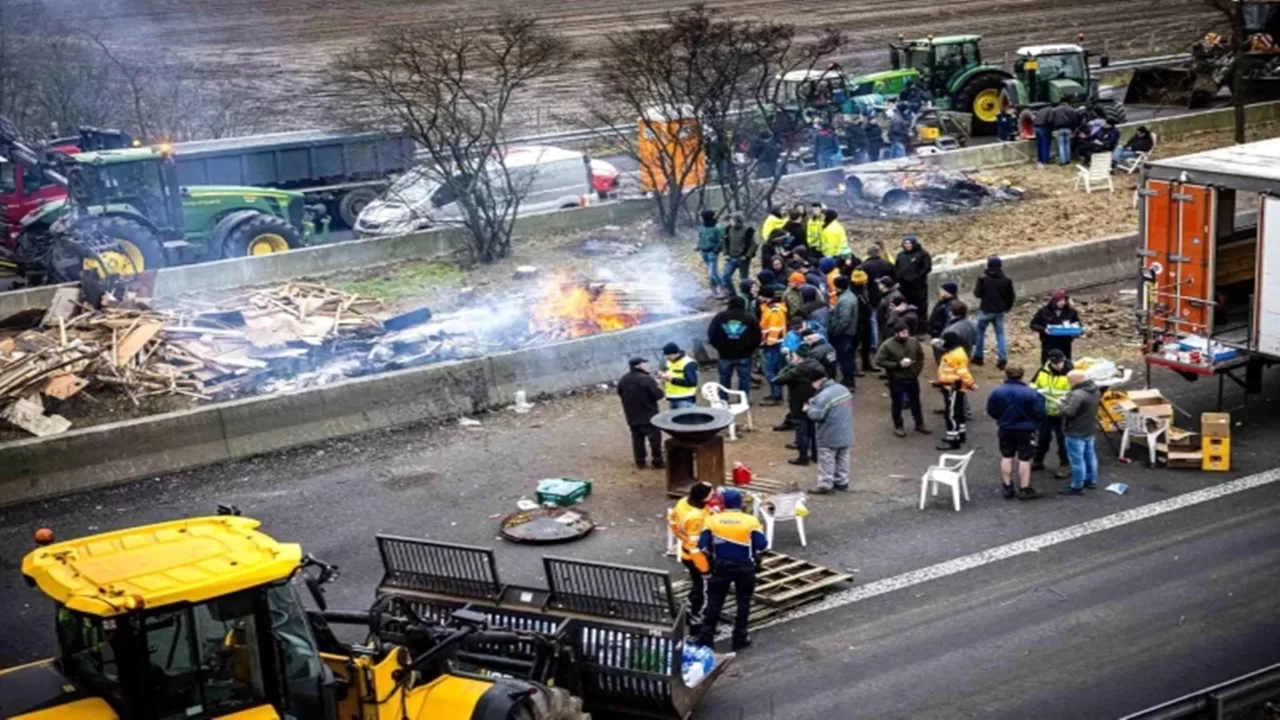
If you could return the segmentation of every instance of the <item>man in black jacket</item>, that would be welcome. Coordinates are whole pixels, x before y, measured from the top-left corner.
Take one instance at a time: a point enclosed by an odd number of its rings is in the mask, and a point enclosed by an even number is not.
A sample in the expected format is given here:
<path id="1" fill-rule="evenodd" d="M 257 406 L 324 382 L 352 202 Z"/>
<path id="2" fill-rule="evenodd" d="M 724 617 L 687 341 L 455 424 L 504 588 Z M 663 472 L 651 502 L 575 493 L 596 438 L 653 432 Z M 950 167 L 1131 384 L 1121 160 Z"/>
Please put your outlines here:
<path id="1" fill-rule="evenodd" d="M 910 303 L 919 309 L 928 309 L 928 279 L 932 269 L 932 260 L 930 254 L 923 249 L 915 235 L 908 235 L 903 238 L 901 249 L 896 258 L 895 271 L 900 290 Z"/>
<path id="2" fill-rule="evenodd" d="M 927 333 L 932 339 L 940 339 L 946 327 L 951 321 L 951 307 L 958 294 L 958 284 L 948 281 L 941 284 L 939 299 L 928 316 Z"/>
<path id="3" fill-rule="evenodd" d="M 1012 281 L 1004 275 L 1002 259 L 997 256 L 990 256 L 987 261 L 987 268 L 976 282 L 974 293 L 979 302 L 979 309 L 977 321 L 977 338 L 971 362 L 977 366 L 983 365 L 984 342 L 988 325 L 994 326 L 997 350 L 997 368 L 1004 369 L 1007 364 L 1007 347 L 1004 322 L 1006 313 L 1012 309 L 1016 300 L 1016 294 Z"/>
<path id="4" fill-rule="evenodd" d="M 650 421 L 659 411 L 659 403 L 665 394 L 654 377 L 649 373 L 646 359 L 637 357 L 629 360 L 630 370 L 617 382 L 617 392 L 621 399 L 625 417 L 630 430 L 635 464 L 639 468 L 646 468 L 645 441 L 648 440 L 653 469 L 664 468 L 660 432 Z"/>
<path id="5" fill-rule="evenodd" d="M 746 309 L 746 302 L 741 296 L 734 296 L 729 299 L 727 309 L 715 315 L 708 328 L 708 340 L 710 345 L 715 348 L 719 356 L 718 363 L 719 384 L 728 389 L 732 389 L 732 378 L 736 371 L 740 391 L 750 394 L 751 359 L 761 343 L 761 333 L 758 319 Z"/>

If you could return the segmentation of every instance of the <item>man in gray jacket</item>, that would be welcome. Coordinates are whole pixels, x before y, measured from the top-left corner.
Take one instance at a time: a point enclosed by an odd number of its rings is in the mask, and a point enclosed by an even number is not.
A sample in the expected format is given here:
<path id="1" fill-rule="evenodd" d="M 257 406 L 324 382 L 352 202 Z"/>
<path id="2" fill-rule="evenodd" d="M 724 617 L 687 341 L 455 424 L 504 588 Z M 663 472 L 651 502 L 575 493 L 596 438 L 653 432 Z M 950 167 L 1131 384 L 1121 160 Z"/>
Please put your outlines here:
<path id="1" fill-rule="evenodd" d="M 816 437 L 818 468 L 818 484 L 811 492 L 815 494 L 828 494 L 835 490 L 847 491 L 849 480 L 850 452 L 854 437 L 854 423 L 852 394 L 844 387 L 828 377 L 825 372 L 814 373 L 812 382 L 816 393 L 806 406 L 806 411 L 810 419 L 816 423 Z"/>
<path id="2" fill-rule="evenodd" d="M 1098 463 L 1094 441 L 1095 427 L 1101 392 L 1097 385 L 1082 370 L 1071 370 L 1066 377 L 1072 387 L 1059 406 L 1059 414 L 1063 418 L 1066 449 L 1072 472 L 1070 487 L 1058 492 L 1065 495 L 1083 495 L 1085 489 L 1096 488 L 1098 477 Z"/>
<path id="3" fill-rule="evenodd" d="M 836 352 L 842 383 L 851 390 L 855 387 L 855 371 L 854 356 L 857 348 L 858 312 L 858 301 L 850 287 L 849 278 L 839 274 L 834 281 L 837 294 L 836 302 L 830 313 L 828 337 Z"/>

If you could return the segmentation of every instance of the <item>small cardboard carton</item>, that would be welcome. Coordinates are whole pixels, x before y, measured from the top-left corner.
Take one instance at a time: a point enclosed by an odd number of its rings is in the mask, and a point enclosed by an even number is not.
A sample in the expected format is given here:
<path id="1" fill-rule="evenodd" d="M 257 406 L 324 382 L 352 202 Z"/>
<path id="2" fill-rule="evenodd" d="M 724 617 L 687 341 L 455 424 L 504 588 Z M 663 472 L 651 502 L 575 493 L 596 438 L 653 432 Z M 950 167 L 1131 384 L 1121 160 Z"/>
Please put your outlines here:
<path id="1" fill-rule="evenodd" d="M 1197 433 L 1179 428 L 1175 427 L 1171 427 L 1168 432 L 1168 443 L 1171 448 L 1178 449 L 1194 449 L 1200 445 L 1196 439 Z"/>
<path id="2" fill-rule="evenodd" d="M 1201 434 L 1205 437 L 1212 437 L 1229 438 L 1231 435 L 1231 419 L 1228 413 L 1207 412 L 1202 414 L 1201 419 Z"/>

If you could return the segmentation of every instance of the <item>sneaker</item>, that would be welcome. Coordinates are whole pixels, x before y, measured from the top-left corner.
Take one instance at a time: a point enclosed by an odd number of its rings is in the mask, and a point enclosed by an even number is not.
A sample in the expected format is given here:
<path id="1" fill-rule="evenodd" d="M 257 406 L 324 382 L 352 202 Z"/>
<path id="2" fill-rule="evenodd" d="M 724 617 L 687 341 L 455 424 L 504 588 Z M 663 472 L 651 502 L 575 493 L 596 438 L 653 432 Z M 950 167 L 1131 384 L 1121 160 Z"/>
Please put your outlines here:
<path id="1" fill-rule="evenodd" d="M 902 438 L 906 438 L 906 433 L 905 429 L 901 428 L 895 428 L 894 433 L 897 437 Z"/>
<path id="2" fill-rule="evenodd" d="M 1057 492 L 1059 495 L 1070 496 L 1076 496 L 1083 495 L 1084 493 L 1083 489 L 1080 489 L 1068 487 L 1068 488 L 1059 489 Z"/>
<path id="3" fill-rule="evenodd" d="M 970 364 L 974 366 L 984 366 L 984 361 L 981 356 L 976 356 L 970 360 Z"/>
<path id="4" fill-rule="evenodd" d="M 850 489 L 848 483 L 843 485 L 838 485 L 834 486 L 834 490 L 841 492 L 848 492 Z"/>
<path id="5" fill-rule="evenodd" d="M 1018 491 L 1018 500 L 1029 500 L 1038 499 L 1043 496 L 1033 487 L 1027 486 L 1029 487 L 1021 488 Z"/>
<path id="6" fill-rule="evenodd" d="M 808 494 L 817 495 L 825 495 L 830 494 L 834 492 L 834 488 L 819 485 L 815 487 L 808 491 Z"/>
<path id="7" fill-rule="evenodd" d="M 1006 499 L 1014 499 L 1017 495 L 1016 491 L 1012 485 L 1003 485 L 1002 495 Z"/>
<path id="8" fill-rule="evenodd" d="M 996 365 L 997 369 L 1003 371 L 1007 366 L 1007 360 L 1002 358 L 998 360 Z"/>
<path id="9" fill-rule="evenodd" d="M 914 428 L 916 433 L 924 435 L 930 435 L 933 433 L 929 428 L 919 425 Z"/>
<path id="10" fill-rule="evenodd" d="M 1090 490 L 1094 490 L 1098 487 L 1097 483 L 1086 483 L 1083 488 Z"/>
<path id="11" fill-rule="evenodd" d="M 796 466 L 808 466 L 810 463 L 810 459 L 801 457 L 803 458 L 796 458 L 788 459 L 786 463 Z"/>
<path id="12" fill-rule="evenodd" d="M 1068 465 L 1060 465 L 1054 473 L 1054 477 L 1057 479 L 1065 479 L 1071 477 L 1071 467 Z"/>

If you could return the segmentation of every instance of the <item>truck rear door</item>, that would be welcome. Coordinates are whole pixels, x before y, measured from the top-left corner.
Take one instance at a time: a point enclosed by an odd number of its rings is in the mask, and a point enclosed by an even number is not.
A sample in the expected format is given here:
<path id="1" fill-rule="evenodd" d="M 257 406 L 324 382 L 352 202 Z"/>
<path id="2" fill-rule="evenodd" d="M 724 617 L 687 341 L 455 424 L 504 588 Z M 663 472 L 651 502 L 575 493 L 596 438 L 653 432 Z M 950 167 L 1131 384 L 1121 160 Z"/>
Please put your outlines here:
<path id="1" fill-rule="evenodd" d="M 1214 256 L 1212 247 L 1215 194 L 1211 188 L 1193 185 L 1152 180 L 1147 182 L 1144 212 L 1144 271 L 1153 281 L 1145 297 L 1149 329 L 1155 334 L 1161 334 L 1167 342 L 1190 333 L 1208 337 L 1212 331 Z"/>
<path id="2" fill-rule="evenodd" d="M 1280 199 L 1266 196 L 1260 206 L 1257 273 L 1254 291 L 1255 313 L 1255 345 L 1260 352 L 1275 357 L 1280 357 Z"/>

